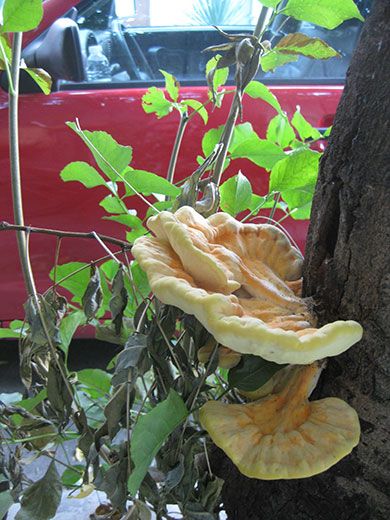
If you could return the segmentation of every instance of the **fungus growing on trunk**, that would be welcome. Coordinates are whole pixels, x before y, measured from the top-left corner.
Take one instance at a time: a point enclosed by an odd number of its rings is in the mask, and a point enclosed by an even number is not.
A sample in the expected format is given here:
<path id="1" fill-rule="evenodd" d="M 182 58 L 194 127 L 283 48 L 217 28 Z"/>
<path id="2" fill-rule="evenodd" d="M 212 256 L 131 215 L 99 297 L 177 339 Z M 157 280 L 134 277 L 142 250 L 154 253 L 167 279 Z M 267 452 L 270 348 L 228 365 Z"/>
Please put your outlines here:
<path id="1" fill-rule="evenodd" d="M 241 354 L 253 354 L 280 364 L 309 364 L 319 359 L 340 354 L 362 338 L 362 327 L 354 321 L 336 321 L 317 329 L 314 316 L 311 312 L 307 301 L 300 297 L 300 283 L 302 264 L 302 254 L 292 246 L 282 231 L 271 225 L 243 224 L 225 213 L 217 213 L 205 219 L 190 207 L 182 207 L 174 214 L 164 211 L 148 220 L 148 225 L 155 237 L 148 236 L 140 237 L 135 242 L 131 251 L 147 275 L 152 291 L 163 303 L 175 306 L 192 315 L 214 336 L 215 340 Z"/>
<path id="2" fill-rule="evenodd" d="M 328 398 L 310 402 L 308 398 L 316 383 L 321 369 L 318 363 L 310 365 L 294 367 L 285 372 L 285 378 L 277 383 L 271 394 L 253 403 L 245 404 L 226 404 L 219 401 L 209 401 L 200 409 L 200 419 L 202 426 L 206 429 L 214 443 L 222 449 L 244 475 L 248 477 L 267 480 L 280 479 L 292 479 L 309 477 L 325 471 L 351 452 L 359 442 L 360 428 L 358 417 L 354 409 L 345 402 L 337 398 Z"/>

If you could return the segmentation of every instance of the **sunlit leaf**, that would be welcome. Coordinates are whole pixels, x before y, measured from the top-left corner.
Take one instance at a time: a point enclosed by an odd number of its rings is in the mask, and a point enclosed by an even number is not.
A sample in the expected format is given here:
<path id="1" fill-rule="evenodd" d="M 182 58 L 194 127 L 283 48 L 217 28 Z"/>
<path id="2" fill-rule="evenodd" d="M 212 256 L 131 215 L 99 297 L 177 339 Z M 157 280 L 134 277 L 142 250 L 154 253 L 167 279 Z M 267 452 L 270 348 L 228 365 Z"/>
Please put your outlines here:
<path id="1" fill-rule="evenodd" d="M 261 139 L 255 133 L 251 138 L 243 142 L 235 148 L 231 155 L 232 159 L 242 158 L 246 158 L 253 162 L 259 166 L 264 168 L 267 170 L 271 170 L 276 163 L 285 157 L 283 150 L 281 147 L 269 141 Z"/>
<path id="2" fill-rule="evenodd" d="M 14 520 L 48 520 L 54 517 L 61 500 L 62 492 L 62 487 L 59 474 L 58 473 L 54 461 L 52 461 L 43 477 L 24 490 L 21 500 L 21 508 Z"/>
<path id="3" fill-rule="evenodd" d="M 56 270 L 53 268 L 50 272 L 50 277 L 54 282 L 54 276 L 56 273 L 56 278 L 57 284 L 63 278 L 67 277 L 67 279 L 63 282 L 60 285 L 70 291 L 74 296 L 73 301 L 77 302 L 81 302 L 81 299 L 87 287 L 89 280 L 89 264 L 78 262 L 71 262 L 57 266 Z"/>
<path id="4" fill-rule="evenodd" d="M 224 182 L 220 187 L 220 205 L 222 210 L 234 216 L 248 208 L 250 204 L 252 195 L 252 188 L 248 179 L 240 172 L 238 174 Z"/>
<path id="5" fill-rule="evenodd" d="M 270 121 L 267 130 L 267 139 L 279 145 L 283 148 L 287 148 L 296 137 L 295 133 L 288 120 L 287 116 L 284 114 L 278 114 Z"/>
<path id="6" fill-rule="evenodd" d="M 307 21 L 328 29 L 334 29 L 344 21 L 354 18 L 364 21 L 354 1 L 350 0 L 289 0 L 284 8 L 283 12 L 286 16 L 290 16 L 298 20 Z"/>
<path id="7" fill-rule="evenodd" d="M 307 139 L 314 139 L 312 140 L 320 139 L 323 137 L 321 133 L 308 122 L 300 112 L 300 107 L 298 106 L 291 120 L 292 125 L 296 128 L 301 139 L 304 141 Z"/>
<path id="8" fill-rule="evenodd" d="M 134 190 L 131 189 L 130 186 L 126 185 L 126 192 L 127 196 L 133 195 L 137 192 L 141 193 L 144 195 L 151 195 L 152 193 L 156 193 L 169 196 L 176 196 L 180 194 L 180 189 L 176 186 L 172 184 L 165 178 L 153 173 L 143 170 L 128 169 L 124 174 L 124 177 Z"/>
<path id="9" fill-rule="evenodd" d="M 268 52 L 261 58 L 260 63 L 261 67 L 264 72 L 273 71 L 277 68 L 291 62 L 295 62 L 298 60 L 298 56 L 295 54 L 285 54 L 281 53 L 276 50 L 272 50 Z"/>
<path id="10" fill-rule="evenodd" d="M 273 107 L 276 111 L 281 113 L 282 111 L 281 107 L 277 99 L 273 93 L 262 83 L 258 81 L 251 81 L 246 88 L 244 92 L 254 99 L 261 99 Z"/>
<path id="11" fill-rule="evenodd" d="M 60 175 L 61 179 L 65 182 L 72 181 L 77 181 L 81 183 L 88 188 L 93 188 L 105 184 L 103 177 L 98 173 L 96 169 L 91 166 L 87 163 L 80 161 L 70 163 L 61 171 Z"/>
<path id="12" fill-rule="evenodd" d="M 25 70 L 38 85 L 41 89 L 44 94 L 47 95 L 51 93 L 52 79 L 48 73 L 44 70 L 39 68 L 27 68 L 23 70 Z"/>
<path id="13" fill-rule="evenodd" d="M 4 0 L 2 8 L 3 12 L 3 23 L 0 29 L 3 32 L 23 32 L 31 30 L 38 26 L 42 18 L 43 14 L 42 0 Z"/>
<path id="14" fill-rule="evenodd" d="M 145 415 L 139 418 L 133 430 L 130 449 L 131 457 L 134 464 L 134 468 L 128 480 L 128 488 L 132 496 L 135 496 L 148 470 L 151 463 L 161 447 L 172 432 L 178 426 L 184 421 L 188 414 L 187 408 L 179 395 L 171 388 L 167 398 Z"/>
<path id="15" fill-rule="evenodd" d="M 123 213 L 126 208 L 124 204 L 116 197 L 112 195 L 107 195 L 104 199 L 103 198 L 99 204 L 102 207 L 109 213 Z"/>
<path id="16" fill-rule="evenodd" d="M 132 148 L 129 146 L 120 145 L 111 135 L 106 132 L 100 131 L 90 131 L 86 130 L 80 131 L 77 125 L 71 121 L 66 124 L 79 135 L 88 147 L 93 155 L 98 166 L 112 181 L 116 181 L 120 180 L 116 172 L 120 173 L 128 166 L 132 159 Z"/>
<path id="17" fill-rule="evenodd" d="M 155 113 L 158 118 L 161 118 L 167 115 L 172 111 L 173 107 L 171 102 L 166 99 L 163 90 L 159 89 L 155 87 L 150 87 L 147 91 L 142 97 L 142 107 L 146 113 Z"/>
<path id="18" fill-rule="evenodd" d="M 283 191 L 301 187 L 316 181 L 318 173 L 318 165 L 321 154 L 312 150 L 307 149 L 299 152 L 292 153 L 288 155 L 282 160 L 277 163 L 272 170 L 270 178 L 270 191 L 274 191 L 283 192 Z"/>
<path id="19" fill-rule="evenodd" d="M 265 6 L 265 7 L 269 7 L 274 8 L 282 1 L 280 0 L 259 0 L 261 4 Z"/>
<path id="20" fill-rule="evenodd" d="M 161 69 L 159 69 L 160 71 L 163 75 L 165 79 L 165 87 L 167 92 L 173 101 L 177 101 L 179 94 L 179 87 L 180 85 L 177 79 L 171 74 Z"/>
<path id="21" fill-rule="evenodd" d="M 301 33 L 293 33 L 285 36 L 279 41 L 274 49 L 283 54 L 296 54 L 315 59 L 328 59 L 334 57 L 340 56 L 340 54 L 324 41 L 319 38 L 311 37 Z"/>
<path id="22" fill-rule="evenodd" d="M 224 124 L 216 128 L 211 129 L 204 133 L 202 140 L 202 149 L 203 153 L 206 157 L 211 154 L 214 149 L 216 145 L 220 140 L 224 128 Z"/>
<path id="23" fill-rule="evenodd" d="M 208 121 L 208 113 L 206 109 L 201 102 L 194 99 L 187 99 L 182 101 L 182 104 L 192 108 L 202 119 L 205 125 Z"/>

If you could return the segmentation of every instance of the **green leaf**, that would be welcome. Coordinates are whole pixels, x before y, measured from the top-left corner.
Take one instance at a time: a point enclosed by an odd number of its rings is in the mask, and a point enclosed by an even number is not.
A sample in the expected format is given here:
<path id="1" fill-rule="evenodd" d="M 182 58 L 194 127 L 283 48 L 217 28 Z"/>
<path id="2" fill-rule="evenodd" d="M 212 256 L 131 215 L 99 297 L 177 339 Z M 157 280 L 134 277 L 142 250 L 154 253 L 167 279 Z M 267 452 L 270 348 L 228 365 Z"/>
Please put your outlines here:
<path id="1" fill-rule="evenodd" d="M 257 135 L 254 131 L 251 123 L 247 122 L 242 124 L 236 125 L 234 128 L 232 139 L 228 151 L 232 154 L 236 148 L 243 143 L 248 140 Z"/>
<path id="2" fill-rule="evenodd" d="M 224 125 L 222 125 L 217 128 L 210 129 L 203 135 L 202 142 L 202 149 L 203 153 L 206 157 L 210 155 L 214 149 L 216 145 L 220 140 L 222 133 L 224 129 Z"/>
<path id="3" fill-rule="evenodd" d="M 12 57 L 12 52 L 11 45 L 9 40 L 9 36 L 6 34 L 0 34 L 0 70 L 6 70 L 6 64 L 4 60 L 3 52 L 4 52 L 7 63 L 10 65 Z"/>
<path id="4" fill-rule="evenodd" d="M 171 74 L 161 69 L 158 70 L 163 74 L 163 75 L 165 79 L 165 86 L 166 90 L 173 101 L 177 101 L 179 94 L 179 88 L 180 84 L 176 78 Z"/>
<path id="5" fill-rule="evenodd" d="M 301 139 L 304 141 L 307 139 L 311 139 L 315 140 L 320 139 L 323 137 L 321 133 L 308 122 L 300 112 L 300 108 L 298 105 L 297 108 L 291 120 L 292 125 L 295 127 Z"/>
<path id="6" fill-rule="evenodd" d="M 283 191 L 282 196 L 283 200 L 287 205 L 293 219 L 298 220 L 306 220 L 310 219 L 311 209 L 313 197 L 315 189 L 316 183 L 314 182 L 293 190 L 287 190 Z"/>
<path id="7" fill-rule="evenodd" d="M 126 187 L 126 192 L 127 196 L 131 196 L 138 192 L 144 195 L 150 195 L 154 193 L 175 197 L 180 194 L 180 188 L 172 184 L 164 178 L 156 174 L 143 170 L 128 169 L 124 174 L 125 178 L 134 189 L 134 190 L 127 186 Z"/>
<path id="8" fill-rule="evenodd" d="M 208 120 L 208 113 L 206 109 L 203 104 L 199 101 L 194 99 L 186 99 L 188 100 L 183 100 L 181 103 L 186 106 L 191 107 L 203 120 L 204 124 L 207 124 Z"/>
<path id="9" fill-rule="evenodd" d="M 229 75 L 229 71 L 228 67 L 223 67 L 225 68 L 216 69 L 213 78 L 213 87 L 215 91 L 221 86 L 225 84 Z M 210 73 L 213 69 L 217 67 L 219 60 L 223 57 L 220 55 L 216 55 L 209 60 L 206 65 L 206 75 Z"/>
<path id="10" fill-rule="evenodd" d="M 123 213 L 123 212 L 126 208 L 124 204 L 116 197 L 112 195 L 108 195 L 103 199 L 102 200 L 99 204 L 101 206 L 109 213 Z"/>
<path id="11" fill-rule="evenodd" d="M 284 114 L 278 114 L 271 120 L 268 126 L 267 131 L 267 139 L 279 145 L 283 148 L 288 147 L 295 138 L 295 133 L 288 120 L 287 116 Z"/>
<path id="12" fill-rule="evenodd" d="M 278 371 L 286 365 L 278 364 L 265 360 L 258 356 L 250 355 L 244 355 L 238 365 L 229 371 L 228 381 L 231 386 L 245 392 L 256 390 L 262 386 Z"/>
<path id="13" fill-rule="evenodd" d="M 38 26 L 42 18 L 43 14 L 42 0 L 4 0 L 2 9 L 3 13 L 3 24 L 1 28 L 1 32 L 23 32 L 31 30 Z"/>
<path id="14" fill-rule="evenodd" d="M 94 390 L 98 390 L 101 394 L 109 394 L 111 386 L 111 378 L 112 376 L 103 370 L 99 369 L 84 369 L 77 372 L 77 378 L 79 382 L 86 387 L 90 387 Z"/>
<path id="15" fill-rule="evenodd" d="M 171 389 L 166 400 L 160 403 L 145 415 L 139 418 L 133 430 L 130 449 L 131 457 L 134 464 L 134 468 L 128 480 L 128 488 L 132 496 L 135 496 L 148 470 L 151 463 L 161 447 L 171 433 L 184 421 L 188 414 L 187 408 L 179 395 L 172 389 Z"/>
<path id="16" fill-rule="evenodd" d="M 61 480 L 63 485 L 67 487 L 72 487 L 79 483 L 82 480 L 84 471 L 85 470 L 84 466 L 80 465 L 73 465 L 72 467 L 65 469 L 61 476 Z"/>
<path id="17" fill-rule="evenodd" d="M 283 65 L 291 62 L 295 62 L 298 60 L 298 56 L 294 54 L 284 54 L 279 52 L 275 50 L 271 50 L 262 56 L 260 62 L 261 67 L 264 72 L 273 71 L 278 67 L 283 66 Z"/>
<path id="18" fill-rule="evenodd" d="M 143 227 L 142 224 L 142 220 L 138 217 L 134 215 L 128 214 L 118 214 L 120 215 L 115 215 L 107 217 L 102 217 L 106 220 L 109 220 L 117 222 L 124 225 L 129 228 L 139 228 Z"/>
<path id="19" fill-rule="evenodd" d="M 96 169 L 91 166 L 87 163 L 80 161 L 69 163 L 61 172 L 60 175 L 61 179 L 65 182 L 72 181 L 77 181 L 81 183 L 88 188 L 93 188 L 101 185 L 105 185 L 105 182 L 102 176 L 98 173 Z"/>
<path id="20" fill-rule="evenodd" d="M 41 89 L 44 94 L 47 95 L 51 93 L 52 79 L 48 73 L 44 70 L 39 68 L 25 68 L 24 70 L 29 74 L 32 79 L 36 82 Z"/>
<path id="21" fill-rule="evenodd" d="M 59 346 L 63 352 L 67 355 L 70 344 L 75 333 L 77 329 L 85 320 L 84 314 L 80 311 L 74 310 L 63 319 L 60 325 L 60 334 L 61 342 Z"/>
<path id="22" fill-rule="evenodd" d="M 330 46 L 324 41 L 319 38 L 311 37 L 301 33 L 293 33 L 287 35 L 280 40 L 275 47 L 275 50 L 283 54 L 293 54 L 302 55 L 314 59 L 328 59 L 334 57 L 339 57 L 340 55 L 337 51 Z"/>
<path id="23" fill-rule="evenodd" d="M 56 271 L 54 268 L 50 271 L 50 279 L 54 281 L 54 276 L 56 273 L 56 279 L 57 283 L 63 278 L 70 276 L 67 279 L 60 283 L 60 285 L 71 292 L 74 295 L 73 302 L 81 302 L 81 299 L 87 287 L 89 280 L 89 264 L 78 262 L 70 262 L 62 265 L 57 265 Z"/>
<path id="24" fill-rule="evenodd" d="M 265 7 L 269 7 L 273 8 L 277 7 L 277 5 L 282 1 L 280 0 L 259 0 L 261 4 L 265 6 Z"/>
<path id="25" fill-rule="evenodd" d="M 285 157 L 283 149 L 275 144 L 268 141 L 260 139 L 255 133 L 251 138 L 243 142 L 238 146 L 235 149 L 231 156 L 232 159 L 242 158 L 246 158 L 263 168 L 270 171 L 276 163 Z"/>
<path id="26" fill-rule="evenodd" d="M 35 482 L 24 491 L 21 500 L 21 508 L 14 520 L 47 520 L 54 517 L 61 500 L 62 492 L 62 487 L 59 475 L 53 460 L 49 466 L 44 476 L 39 480 Z"/>
<path id="27" fill-rule="evenodd" d="M 4 518 L 6 514 L 14 502 L 10 491 L 7 490 L 0 493 L 0 518 Z"/>
<path id="28" fill-rule="evenodd" d="M 147 276 L 143 270 L 142 270 L 137 261 L 133 261 L 131 265 L 131 271 L 133 278 L 135 284 L 142 297 L 144 298 L 148 297 L 151 291 Z"/>
<path id="29" fill-rule="evenodd" d="M 271 172 L 269 189 L 272 191 L 284 192 L 282 191 L 298 188 L 315 183 L 317 178 L 319 161 L 321 154 L 312 150 L 306 149 L 289 154 L 275 165 Z"/>
<path id="30" fill-rule="evenodd" d="M 165 94 L 162 90 L 155 87 L 150 87 L 147 91 L 142 97 L 142 107 L 146 113 L 155 113 L 158 118 L 161 118 L 167 115 L 171 112 L 173 108 L 172 103 L 165 98 Z"/>
<path id="31" fill-rule="evenodd" d="M 272 196 L 270 195 L 265 197 L 254 194 L 253 194 L 251 198 L 250 204 L 248 205 L 248 209 L 252 212 L 256 212 L 260 210 L 261 209 L 269 209 L 273 207 L 274 205 L 274 200 Z"/>
<path id="32" fill-rule="evenodd" d="M 0 327 L 0 338 L 19 338 L 20 336 L 20 332 L 12 330 L 13 329 L 8 328 L 4 328 Z"/>
<path id="33" fill-rule="evenodd" d="M 286 6 L 283 10 L 283 14 L 299 20 L 307 21 L 328 29 L 334 29 L 344 21 L 350 19 L 355 18 L 364 21 L 354 1 L 350 0 L 289 0 Z"/>
<path id="34" fill-rule="evenodd" d="M 76 124 L 72 122 L 68 122 L 67 125 L 79 135 L 88 147 L 93 155 L 98 166 L 112 181 L 118 181 L 119 178 L 116 172 L 120 173 L 128 166 L 132 159 L 132 148 L 129 146 L 120 145 L 108 132 L 98 131 L 79 130 Z"/>
<path id="35" fill-rule="evenodd" d="M 262 83 L 258 81 L 251 81 L 246 88 L 244 92 L 254 99 L 261 99 L 267 103 L 274 108 L 277 112 L 281 113 L 282 111 L 281 107 L 277 99 L 271 91 Z"/>
<path id="36" fill-rule="evenodd" d="M 222 210 L 234 216 L 248 208 L 250 204 L 252 195 L 252 188 L 248 179 L 240 172 L 238 174 L 224 182 L 220 187 L 220 205 Z"/>

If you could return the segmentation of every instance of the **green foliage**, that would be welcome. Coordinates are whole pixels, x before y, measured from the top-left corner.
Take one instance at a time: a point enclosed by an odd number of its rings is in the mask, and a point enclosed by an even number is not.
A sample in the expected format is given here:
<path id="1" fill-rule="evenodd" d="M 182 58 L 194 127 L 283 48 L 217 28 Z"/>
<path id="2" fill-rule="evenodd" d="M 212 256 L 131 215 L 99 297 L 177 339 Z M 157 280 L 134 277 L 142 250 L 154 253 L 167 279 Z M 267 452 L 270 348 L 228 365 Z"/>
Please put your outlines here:
<path id="1" fill-rule="evenodd" d="M 4 0 L 2 7 L 2 14 L 3 22 L 0 28 L 0 32 L 20 32 L 32 30 L 39 24 L 42 18 L 43 14 L 42 0 Z"/>
<path id="2" fill-rule="evenodd" d="M 155 113 L 158 118 L 161 118 L 169 114 L 172 110 L 172 104 L 166 98 L 164 92 L 156 87 L 150 87 L 147 91 L 142 98 L 142 107 L 146 113 Z"/>
<path id="3" fill-rule="evenodd" d="M 168 397 L 147 414 L 139 418 L 134 428 L 132 436 L 130 453 L 135 466 L 129 478 L 128 484 L 128 488 L 132 496 L 135 496 L 148 470 L 150 464 L 162 445 L 170 434 L 184 421 L 188 414 L 187 408 L 181 398 L 174 390 L 170 390 Z"/>
<path id="4" fill-rule="evenodd" d="M 163 75 L 165 79 L 165 87 L 167 92 L 173 101 L 177 101 L 178 100 L 179 92 L 179 83 L 174 76 L 169 73 L 165 71 L 160 69 L 160 71 Z"/>
<path id="5" fill-rule="evenodd" d="M 61 179 L 65 182 L 74 181 L 78 181 L 88 188 L 93 188 L 98 186 L 105 185 L 104 179 L 98 172 L 98 171 L 87 163 L 80 161 L 69 163 L 61 172 L 60 175 Z"/>
<path id="6" fill-rule="evenodd" d="M 325 2 L 322 0 L 312 0 L 309 2 L 306 0 L 288 0 L 287 4 L 283 11 L 286 16 L 290 16 L 298 20 L 303 20 L 330 29 L 334 29 L 344 21 L 349 19 L 356 18 L 362 21 L 364 20 L 353 0 L 328 0 Z"/>
<path id="7" fill-rule="evenodd" d="M 278 145 L 282 148 L 286 148 L 290 146 L 292 142 L 296 138 L 294 130 L 288 120 L 287 116 L 284 114 L 277 114 L 269 123 L 267 130 L 267 140 L 268 140 Z"/>
<path id="8" fill-rule="evenodd" d="M 60 477 L 57 471 L 55 463 L 51 462 L 44 476 L 39 480 L 34 483 L 25 490 L 21 499 L 21 508 L 14 520 L 47 520 L 53 518 L 55 515 L 62 496 L 62 487 Z"/>
<path id="9" fill-rule="evenodd" d="M 292 124 L 297 131 L 300 138 L 304 141 L 308 139 L 317 140 L 322 138 L 322 134 L 308 122 L 300 112 L 300 107 L 298 107 L 294 114 L 291 121 Z"/>
<path id="10" fill-rule="evenodd" d="M 266 7 L 275 8 L 280 4 L 281 0 L 259 0 L 259 1 L 262 5 Z"/>
<path id="11" fill-rule="evenodd" d="M 248 179 L 240 172 L 238 174 L 224 182 L 220 188 L 220 206 L 222 210 L 233 216 L 235 216 L 248 208 L 251 202 L 252 194 L 252 188 Z"/>
<path id="12" fill-rule="evenodd" d="M 262 386 L 278 371 L 286 365 L 277 364 L 263 359 L 257 356 L 249 355 L 244 355 L 237 366 L 233 368 L 229 371 L 228 378 L 229 384 L 233 387 L 239 390 L 247 392 L 253 391 L 258 389 Z"/>
<path id="13" fill-rule="evenodd" d="M 245 90 L 246 94 L 255 99 L 261 99 L 273 107 L 277 112 L 281 113 L 282 111 L 281 107 L 275 95 L 262 83 L 258 81 L 253 81 L 248 84 Z"/>
<path id="14" fill-rule="evenodd" d="M 283 54 L 296 54 L 315 59 L 328 59 L 334 57 L 340 57 L 339 53 L 325 42 L 319 38 L 310 37 L 301 33 L 293 33 L 295 34 L 290 34 L 282 38 L 276 45 L 274 49 Z"/>
<path id="15" fill-rule="evenodd" d="M 124 174 L 124 178 L 128 181 L 129 185 L 127 186 L 126 195 L 131 196 L 137 193 L 141 193 L 144 195 L 151 195 L 152 193 L 156 193 L 174 197 L 180 193 L 180 189 L 172 184 L 164 178 L 153 173 L 143 170 L 128 169 Z"/>

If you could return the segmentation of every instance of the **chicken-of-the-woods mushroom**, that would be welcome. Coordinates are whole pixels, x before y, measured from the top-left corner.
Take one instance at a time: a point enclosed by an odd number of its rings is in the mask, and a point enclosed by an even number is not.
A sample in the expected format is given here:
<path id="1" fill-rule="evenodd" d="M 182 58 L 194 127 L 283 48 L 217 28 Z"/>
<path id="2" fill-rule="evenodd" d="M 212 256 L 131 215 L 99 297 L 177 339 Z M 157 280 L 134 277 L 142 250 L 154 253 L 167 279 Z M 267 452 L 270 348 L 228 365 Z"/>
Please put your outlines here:
<path id="1" fill-rule="evenodd" d="M 269 225 L 243 224 L 225 213 L 217 213 L 205 219 L 190 207 L 182 207 L 173 214 L 164 211 L 148 220 L 148 226 L 155 236 L 140 237 L 135 242 L 131 251 L 147 275 L 153 292 L 164 303 L 178 307 L 187 313 L 195 316 L 219 343 L 243 354 L 254 354 L 276 363 L 309 364 L 319 359 L 340 354 L 362 338 L 362 327 L 354 321 L 337 321 L 318 328 L 305 300 L 300 297 L 300 282 L 302 266 L 302 257 L 298 250 L 292 247 L 284 233 L 276 227 Z"/>
<path id="2" fill-rule="evenodd" d="M 354 409 L 345 402 L 337 398 L 327 398 L 311 402 L 307 399 L 316 383 L 320 369 L 318 363 L 310 365 L 293 367 L 286 372 L 286 377 L 276 385 L 271 394 L 253 403 L 245 404 L 226 404 L 219 401 L 209 401 L 200 409 L 200 420 L 215 444 L 223 450 L 243 474 L 249 477 L 266 480 L 281 479 L 292 479 L 309 477 L 325 471 L 351 452 L 359 442 L 360 428 L 358 417 Z"/>

